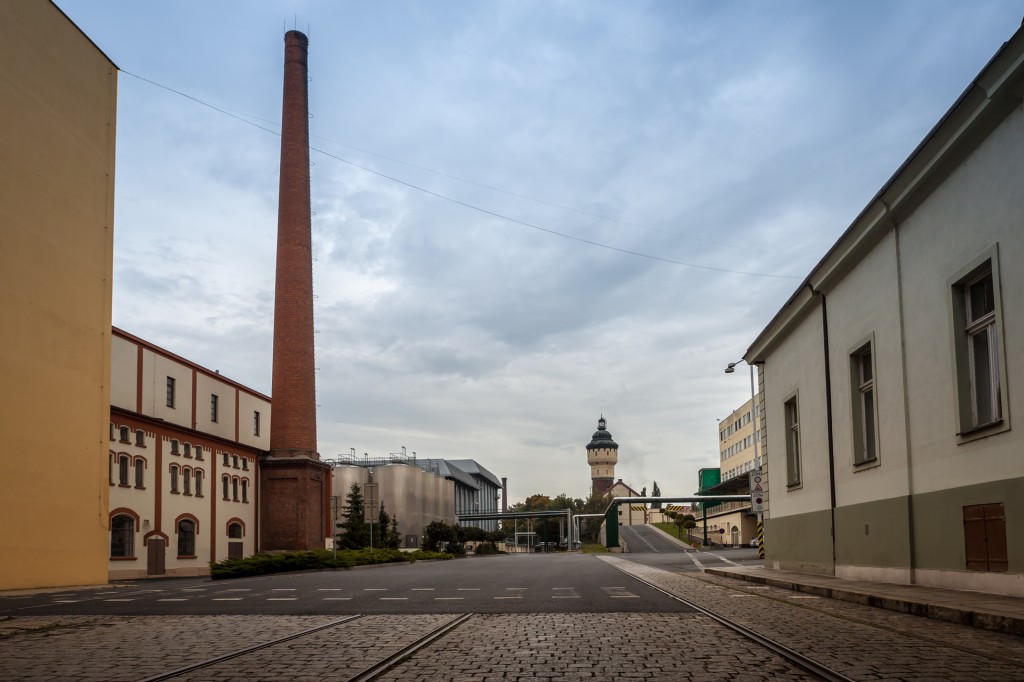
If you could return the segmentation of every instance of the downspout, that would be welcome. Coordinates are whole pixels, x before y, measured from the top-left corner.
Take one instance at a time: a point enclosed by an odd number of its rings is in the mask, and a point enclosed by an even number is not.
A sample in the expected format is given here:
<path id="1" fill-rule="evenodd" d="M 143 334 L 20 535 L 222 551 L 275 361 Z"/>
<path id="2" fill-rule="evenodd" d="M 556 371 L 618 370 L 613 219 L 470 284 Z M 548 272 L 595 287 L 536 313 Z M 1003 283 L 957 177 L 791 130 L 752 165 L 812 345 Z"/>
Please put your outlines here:
<path id="1" fill-rule="evenodd" d="M 905 443 L 907 475 L 907 504 L 909 583 L 916 584 L 916 534 L 915 529 L 912 442 L 907 371 L 907 356 L 902 268 L 902 262 L 899 227 L 893 219 L 888 204 L 882 202 L 886 215 L 892 226 L 895 250 L 900 329 L 901 364 Z"/>
<path id="2" fill-rule="evenodd" d="M 833 569 L 833 575 L 836 569 L 836 540 L 835 521 L 836 499 L 835 466 L 831 380 L 828 326 L 826 297 L 823 292 L 816 290 L 809 280 L 807 286 L 813 295 L 820 297 L 821 302 L 826 401 L 826 415 L 829 471 L 831 528 L 830 529 Z"/>

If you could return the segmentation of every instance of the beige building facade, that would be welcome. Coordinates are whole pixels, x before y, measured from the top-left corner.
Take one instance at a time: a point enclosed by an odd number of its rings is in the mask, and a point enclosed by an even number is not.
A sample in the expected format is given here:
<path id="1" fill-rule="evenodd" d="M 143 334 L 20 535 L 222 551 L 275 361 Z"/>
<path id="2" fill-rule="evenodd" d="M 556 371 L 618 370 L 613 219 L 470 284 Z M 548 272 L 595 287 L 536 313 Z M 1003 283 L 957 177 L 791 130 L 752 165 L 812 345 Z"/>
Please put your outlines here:
<path id="1" fill-rule="evenodd" d="M 1013 428 L 1014 410 L 1024 403 L 1024 318 L 1021 314 L 1024 195 L 1020 189 L 1024 171 L 1024 34 L 1017 31 L 820 262 L 749 349 L 744 360 L 762 365 L 770 506 L 765 532 L 767 566 L 850 577 L 1024 595 L 1024 434 Z"/>
<path id="2" fill-rule="evenodd" d="M 760 452 L 761 424 L 760 411 L 752 406 L 753 401 L 749 400 L 719 422 L 718 432 L 720 455 L 721 487 L 729 482 L 741 483 L 738 490 L 730 490 L 729 495 L 749 492 L 748 480 L 751 472 L 760 471 L 762 463 Z M 751 510 L 751 502 L 724 502 L 708 509 L 707 518 L 708 537 L 710 541 L 729 546 L 747 545 L 757 537 L 757 517 Z M 699 516 L 698 528 L 693 529 L 692 534 L 699 534 L 703 540 L 703 518 Z"/>
<path id="3" fill-rule="evenodd" d="M 3 308 L 5 333 L 0 336 L 0 381 L 7 389 L 0 401 L 0 428 L 5 444 L 0 456 L 0 478 L 8 483 L 0 500 L 0 512 L 7 521 L 0 532 L 0 589 L 97 584 L 107 581 L 107 485 L 104 474 L 109 398 L 117 68 L 53 3 L 35 0 L 10 0 L 0 3 L 0 92 L 4 123 L 0 128 L 0 214 L 4 245 L 0 250 L 0 304 Z"/>
<path id="4" fill-rule="evenodd" d="M 108 457 L 109 508 L 105 516 L 108 554 L 107 569 L 112 580 L 164 575 L 201 575 L 209 573 L 209 562 L 250 555 L 258 551 L 257 514 L 260 454 L 268 450 L 271 419 L 271 398 L 114 327 L 111 348 L 111 396 Z"/>

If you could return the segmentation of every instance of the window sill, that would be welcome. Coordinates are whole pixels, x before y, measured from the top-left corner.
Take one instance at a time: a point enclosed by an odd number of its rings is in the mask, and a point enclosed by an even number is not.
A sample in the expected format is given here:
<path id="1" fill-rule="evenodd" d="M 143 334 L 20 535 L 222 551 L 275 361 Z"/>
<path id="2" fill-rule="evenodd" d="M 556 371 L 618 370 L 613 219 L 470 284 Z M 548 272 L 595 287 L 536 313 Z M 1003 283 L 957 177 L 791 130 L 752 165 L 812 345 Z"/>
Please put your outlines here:
<path id="1" fill-rule="evenodd" d="M 999 419 L 994 421 L 968 429 L 956 434 L 958 437 L 965 438 L 969 438 L 990 430 L 993 430 L 1004 424 L 1004 419 Z"/>
<path id="2" fill-rule="evenodd" d="M 792 483 L 786 485 L 787 491 L 791 491 L 800 489 L 804 486 L 802 482 L 798 482 Z"/>
<path id="3" fill-rule="evenodd" d="M 197 559 L 197 555 L 178 555 L 176 558 L 180 560 L 186 560 Z"/>
<path id="4" fill-rule="evenodd" d="M 144 490 L 146 489 L 145 486 L 140 486 L 136 485 L 135 487 L 134 485 L 134 489 L 140 490 Z"/>
<path id="5" fill-rule="evenodd" d="M 133 557 L 110 557 L 109 560 L 112 561 L 136 561 L 138 557 L 131 556 Z"/>
<path id="6" fill-rule="evenodd" d="M 132 486 L 128 484 L 123 483 L 119 483 L 118 486 L 118 487 L 123 488 L 131 488 Z"/>
<path id="7" fill-rule="evenodd" d="M 179 491 L 175 490 L 171 490 L 170 493 L 176 495 L 182 494 Z"/>
<path id="8" fill-rule="evenodd" d="M 875 468 L 880 466 L 880 459 L 876 457 L 869 460 L 866 460 L 858 463 L 854 463 L 853 468 L 854 473 Z"/>
<path id="9" fill-rule="evenodd" d="M 140 448 L 144 448 L 148 447 L 143 443 L 140 443 L 136 442 L 135 445 L 135 446 Z"/>

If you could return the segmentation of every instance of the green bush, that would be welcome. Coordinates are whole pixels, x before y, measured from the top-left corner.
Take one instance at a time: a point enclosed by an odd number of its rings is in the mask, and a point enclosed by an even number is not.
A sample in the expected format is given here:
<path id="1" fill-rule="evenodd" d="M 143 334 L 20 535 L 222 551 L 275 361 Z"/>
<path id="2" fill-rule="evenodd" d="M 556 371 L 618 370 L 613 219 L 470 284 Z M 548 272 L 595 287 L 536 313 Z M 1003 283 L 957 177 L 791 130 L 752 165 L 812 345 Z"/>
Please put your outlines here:
<path id="1" fill-rule="evenodd" d="M 392 549 L 372 549 L 366 548 L 357 550 L 339 550 L 336 557 L 332 550 L 301 551 L 271 554 L 257 554 L 241 559 L 228 559 L 210 564 L 212 580 L 235 578 L 305 570 L 349 568 L 354 566 L 386 563 L 413 562 L 417 560 L 444 559 L 451 559 L 452 555 L 420 551 L 405 553 Z"/>

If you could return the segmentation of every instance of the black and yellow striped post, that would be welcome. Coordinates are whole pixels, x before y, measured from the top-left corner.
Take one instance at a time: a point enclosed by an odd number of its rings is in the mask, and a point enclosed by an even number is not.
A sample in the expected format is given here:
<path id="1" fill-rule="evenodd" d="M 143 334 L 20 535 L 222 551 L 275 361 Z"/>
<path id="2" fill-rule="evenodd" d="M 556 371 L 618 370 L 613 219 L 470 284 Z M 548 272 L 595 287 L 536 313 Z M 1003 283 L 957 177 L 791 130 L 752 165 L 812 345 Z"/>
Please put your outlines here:
<path id="1" fill-rule="evenodd" d="M 763 521 L 759 520 L 757 524 L 758 555 L 760 559 L 765 559 L 764 538 L 764 526 Z"/>

